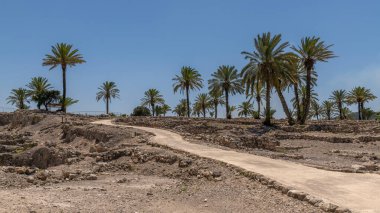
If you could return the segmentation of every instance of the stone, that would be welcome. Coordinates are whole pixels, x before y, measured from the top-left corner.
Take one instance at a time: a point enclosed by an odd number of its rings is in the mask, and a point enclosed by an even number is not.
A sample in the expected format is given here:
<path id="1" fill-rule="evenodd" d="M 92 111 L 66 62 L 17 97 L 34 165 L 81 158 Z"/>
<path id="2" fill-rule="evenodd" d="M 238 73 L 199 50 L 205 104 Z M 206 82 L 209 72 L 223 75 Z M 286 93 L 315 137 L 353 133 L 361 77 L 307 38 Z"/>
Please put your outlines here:
<path id="1" fill-rule="evenodd" d="M 48 173 L 45 171 L 40 171 L 38 172 L 37 172 L 35 176 L 36 176 L 36 178 L 40 179 L 38 180 L 46 181 L 48 177 Z"/>
<path id="2" fill-rule="evenodd" d="M 330 203 L 322 202 L 318 204 L 318 208 L 319 207 L 323 210 L 327 212 L 333 212 L 339 207 L 335 205 Z"/>
<path id="3" fill-rule="evenodd" d="M 86 180 L 97 180 L 97 176 L 94 174 L 90 174 L 90 175 L 86 177 Z"/>
<path id="4" fill-rule="evenodd" d="M 214 178 L 221 177 L 222 173 L 219 171 L 214 171 L 213 170 L 212 175 Z"/>
<path id="5" fill-rule="evenodd" d="M 192 163 L 193 162 L 192 159 L 186 158 L 187 159 L 183 159 L 179 160 L 178 165 L 181 169 L 182 168 L 189 167 Z"/>

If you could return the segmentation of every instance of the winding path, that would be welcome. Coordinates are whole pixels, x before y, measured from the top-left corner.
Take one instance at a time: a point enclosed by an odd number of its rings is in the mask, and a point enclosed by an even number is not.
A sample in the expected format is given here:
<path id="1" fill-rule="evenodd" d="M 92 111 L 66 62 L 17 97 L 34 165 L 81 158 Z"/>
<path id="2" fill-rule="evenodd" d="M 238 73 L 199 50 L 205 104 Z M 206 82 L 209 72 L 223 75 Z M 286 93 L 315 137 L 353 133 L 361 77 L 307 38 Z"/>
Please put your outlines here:
<path id="1" fill-rule="evenodd" d="M 186 141 L 178 134 L 165 130 L 153 128 L 121 125 L 113 124 L 111 120 L 101 120 L 93 123 L 107 125 L 131 127 L 156 134 L 151 140 L 155 143 L 203 157 L 216 160 L 242 168 L 246 170 L 261 174 L 284 185 L 296 189 L 340 206 L 348 208 L 356 212 L 380 212 L 380 175 L 374 174 L 345 173 L 322 170 L 287 161 L 274 159 L 250 154 L 224 150 L 203 145 L 191 143 Z"/>

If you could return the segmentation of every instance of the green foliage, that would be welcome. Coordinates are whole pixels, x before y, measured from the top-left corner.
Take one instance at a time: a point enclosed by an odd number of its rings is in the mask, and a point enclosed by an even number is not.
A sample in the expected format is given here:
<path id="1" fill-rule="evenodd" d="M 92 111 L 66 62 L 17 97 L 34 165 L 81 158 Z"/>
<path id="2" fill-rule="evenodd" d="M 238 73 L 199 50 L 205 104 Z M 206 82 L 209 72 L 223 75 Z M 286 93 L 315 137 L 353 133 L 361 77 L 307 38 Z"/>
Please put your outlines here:
<path id="1" fill-rule="evenodd" d="M 238 116 L 242 116 L 247 117 L 249 115 L 253 114 L 254 110 L 253 109 L 253 104 L 248 101 L 245 101 L 241 103 L 238 107 Z"/>
<path id="2" fill-rule="evenodd" d="M 151 114 L 150 110 L 146 107 L 142 106 L 137 106 L 139 107 L 134 108 L 133 113 L 132 112 L 131 116 L 150 116 Z"/>
<path id="3" fill-rule="evenodd" d="M 37 103 L 37 108 L 40 109 L 43 104 L 44 106 L 44 102 L 46 102 L 46 92 L 52 88 L 50 83 L 48 83 L 48 79 L 43 77 L 34 77 L 30 80 L 32 81 L 26 85 L 28 89 L 28 94 L 31 98 L 32 101 Z"/>
<path id="4" fill-rule="evenodd" d="M 330 101 L 324 101 L 322 104 L 322 114 L 325 119 L 330 120 L 332 119 L 333 113 L 334 103 Z"/>
<path id="5" fill-rule="evenodd" d="M 210 96 L 206 93 L 200 93 L 202 94 L 198 94 L 198 96 L 197 96 L 194 104 L 196 109 L 199 108 L 204 117 L 206 117 L 206 113 L 209 109 L 211 106 L 211 100 Z"/>
<path id="6" fill-rule="evenodd" d="M 346 91 L 341 89 L 342 90 L 337 90 L 333 91 L 331 97 L 330 95 L 330 100 L 333 102 L 339 113 L 339 117 L 341 120 L 344 119 L 345 116 L 343 111 L 344 105 L 344 104 L 348 103 L 348 95 Z"/>
<path id="7" fill-rule="evenodd" d="M 28 103 L 29 103 L 29 97 L 28 92 L 26 89 L 22 88 L 17 88 L 19 89 L 14 89 L 11 91 L 11 95 L 7 98 L 7 103 L 9 103 L 16 106 L 19 109 L 27 109 L 30 107 L 25 104 Z"/>
<path id="8" fill-rule="evenodd" d="M 96 100 L 98 101 L 102 99 L 106 104 L 106 113 L 109 114 L 109 104 L 111 101 L 111 99 L 119 98 L 120 97 L 119 95 L 120 91 L 117 87 L 116 83 L 111 81 L 106 81 L 97 89 L 99 90 L 96 95 Z"/>
<path id="9" fill-rule="evenodd" d="M 155 113 L 156 107 L 154 107 L 158 104 L 164 104 L 164 100 L 163 97 L 157 89 L 148 89 L 144 94 L 144 98 L 141 99 L 142 103 L 142 106 L 147 106 L 151 107 L 151 111 L 153 116 L 158 115 L 160 115 Z"/>
<path id="10" fill-rule="evenodd" d="M 227 118 L 230 113 L 229 110 L 229 95 L 231 95 L 240 94 L 244 92 L 244 89 L 241 83 L 242 81 L 239 74 L 238 73 L 237 69 L 233 66 L 226 66 L 224 65 L 219 67 L 217 71 L 212 74 L 212 78 L 208 82 L 210 91 L 220 91 L 224 92 L 226 109 L 226 114 Z"/>
<path id="11" fill-rule="evenodd" d="M 181 73 L 180 75 L 176 75 L 172 80 L 174 81 L 173 88 L 175 94 L 179 89 L 180 93 L 186 93 L 186 108 L 187 116 L 190 117 L 190 105 L 189 94 L 190 90 L 194 90 L 196 89 L 198 90 L 203 87 L 203 81 L 201 77 L 201 76 L 197 70 L 193 68 L 188 66 L 185 66 L 181 68 Z"/>
<path id="12" fill-rule="evenodd" d="M 178 115 L 176 116 L 184 116 L 188 114 L 187 111 L 187 100 L 185 99 L 181 99 L 178 105 L 176 106 L 172 112 L 176 114 Z"/>
<path id="13" fill-rule="evenodd" d="M 60 65 L 62 70 L 63 77 L 62 79 L 63 83 L 62 102 L 62 109 L 65 113 L 66 111 L 65 105 L 66 101 L 66 71 L 68 66 L 71 67 L 78 65 L 76 64 L 81 64 L 86 62 L 83 58 L 83 56 L 79 53 L 78 49 L 73 49 L 73 46 L 69 44 L 63 43 L 57 43 L 56 45 L 51 47 L 52 54 L 46 54 L 44 59 L 43 60 L 43 66 L 49 66 L 51 70 L 55 68 Z"/>

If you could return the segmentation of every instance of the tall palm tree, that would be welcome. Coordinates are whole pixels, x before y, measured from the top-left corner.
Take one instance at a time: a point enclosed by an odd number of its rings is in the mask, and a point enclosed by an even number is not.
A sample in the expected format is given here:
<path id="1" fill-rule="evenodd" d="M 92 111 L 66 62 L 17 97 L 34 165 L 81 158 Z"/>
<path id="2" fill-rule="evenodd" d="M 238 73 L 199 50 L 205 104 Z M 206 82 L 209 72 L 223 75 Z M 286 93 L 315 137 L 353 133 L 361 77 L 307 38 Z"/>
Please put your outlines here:
<path id="1" fill-rule="evenodd" d="M 66 96 L 66 76 L 67 66 L 71 67 L 87 62 L 82 58 L 84 57 L 80 54 L 78 49 L 73 49 L 73 46 L 69 44 L 63 43 L 58 43 L 54 46 L 52 46 L 52 54 L 46 54 L 44 59 L 43 60 L 43 66 L 49 66 L 51 70 L 55 68 L 60 65 L 62 70 L 62 78 L 63 86 L 62 99 L 63 97 L 62 106 L 62 111 L 66 113 L 66 109 L 63 103 L 65 102 Z"/>
<path id="2" fill-rule="evenodd" d="M 249 62 L 242 70 L 242 75 L 244 75 L 244 72 L 252 72 L 252 75 L 265 85 L 266 91 L 266 108 L 264 125 L 271 125 L 271 108 L 270 104 L 271 100 L 271 93 L 272 87 L 275 87 L 281 100 L 284 110 L 285 114 L 287 115 L 289 124 L 294 124 L 293 119 L 291 114 L 282 96 L 280 84 L 282 80 L 292 78 L 288 69 L 284 69 L 284 64 L 294 57 L 293 53 L 285 52 L 285 49 L 289 46 L 288 42 L 281 43 L 281 35 L 279 34 L 273 36 L 273 38 L 269 32 L 258 36 L 254 40 L 254 52 L 241 52 Z"/>
<path id="3" fill-rule="evenodd" d="M 96 95 L 96 100 L 98 101 L 102 99 L 106 104 L 106 114 L 109 114 L 109 105 L 112 99 L 121 97 L 119 95 L 120 91 L 117 87 L 116 83 L 111 81 L 106 81 L 97 89 L 99 90 Z"/>
<path id="4" fill-rule="evenodd" d="M 164 104 L 165 101 L 164 101 L 163 97 L 157 89 L 148 89 L 144 94 L 144 98 L 141 99 L 143 107 L 144 106 L 151 106 L 152 116 L 154 116 L 156 115 L 155 110 L 155 106 L 158 104 Z"/>
<path id="5" fill-rule="evenodd" d="M 213 114 L 216 119 L 218 115 L 218 106 L 220 105 L 224 105 L 225 103 L 223 99 L 224 99 L 223 93 L 221 89 L 213 89 L 209 91 L 210 101 L 214 108 L 214 110 Z"/>
<path id="6" fill-rule="evenodd" d="M 208 80 L 209 86 L 209 90 L 220 90 L 224 92 L 226 109 L 226 116 L 228 120 L 230 118 L 229 107 L 229 94 L 234 95 L 238 93 L 241 94 L 244 90 L 242 84 L 241 85 L 242 80 L 239 75 L 237 69 L 233 66 L 226 66 L 224 65 L 219 67 L 217 71 L 212 74 L 212 79 Z"/>
<path id="7" fill-rule="evenodd" d="M 324 101 L 322 104 L 322 111 L 325 117 L 326 118 L 328 119 L 326 120 L 331 120 L 332 115 L 333 111 L 334 103 L 330 101 Z"/>
<path id="8" fill-rule="evenodd" d="M 229 114 L 228 117 L 231 118 L 232 118 L 232 113 L 237 109 L 236 106 L 229 106 L 229 111 L 228 109 Z"/>
<path id="9" fill-rule="evenodd" d="M 186 93 L 186 96 L 187 116 L 190 117 L 190 105 L 189 94 L 190 90 L 193 90 L 198 89 L 198 90 L 203 87 L 203 81 L 201 77 L 201 76 L 197 70 L 193 68 L 188 66 L 185 66 L 181 68 L 181 73 L 180 75 L 176 75 L 172 80 L 174 81 L 173 87 L 174 89 L 174 93 L 176 93 L 179 89 L 180 93 Z"/>
<path id="10" fill-rule="evenodd" d="M 31 100 L 37 103 L 37 108 L 40 109 L 43 104 L 43 97 L 41 96 L 45 95 L 43 94 L 52 88 L 50 83 L 48 83 L 48 79 L 43 77 L 34 77 L 30 80 L 32 81 L 26 85 L 28 89 L 28 93 L 31 98 Z"/>
<path id="11" fill-rule="evenodd" d="M 200 93 L 202 94 L 198 94 L 197 98 L 196 96 L 195 104 L 199 106 L 202 111 L 203 116 L 205 119 L 206 115 L 206 111 L 210 108 L 211 100 L 210 96 L 206 93 Z"/>
<path id="12" fill-rule="evenodd" d="M 318 121 L 320 116 L 321 115 L 323 110 L 321 106 L 317 101 L 313 101 L 311 105 L 312 113 L 312 115 L 314 118 L 315 116 Z"/>
<path id="13" fill-rule="evenodd" d="M 348 101 L 350 104 L 357 103 L 358 107 L 358 119 L 361 120 L 362 120 L 363 116 L 362 112 L 364 108 L 364 103 L 375 99 L 377 98 L 370 90 L 360 86 L 353 88 L 348 94 Z"/>
<path id="14" fill-rule="evenodd" d="M 194 104 L 193 102 L 192 111 L 192 115 L 198 117 L 199 119 L 201 112 L 202 114 L 202 109 L 200 104 L 196 102 Z"/>
<path id="15" fill-rule="evenodd" d="M 301 45 L 297 47 L 293 46 L 292 49 L 298 54 L 301 59 L 303 64 L 306 71 L 306 97 L 303 108 L 303 114 L 301 120 L 301 124 L 305 123 L 308 116 L 310 107 L 311 99 L 312 77 L 312 71 L 314 70 L 316 62 L 320 61 L 325 62 L 329 59 L 335 57 L 334 53 L 330 50 L 329 50 L 332 45 L 325 45 L 324 41 L 321 41 L 319 37 L 313 37 L 306 37 L 301 40 Z"/>
<path id="16" fill-rule="evenodd" d="M 253 114 L 254 110 L 253 109 L 253 104 L 248 101 L 245 101 L 241 103 L 238 107 L 238 116 L 242 116 L 247 117 L 249 115 Z"/>
<path id="17" fill-rule="evenodd" d="M 244 70 L 241 73 L 242 79 L 242 83 L 245 87 L 246 95 L 250 102 L 254 97 L 257 103 L 257 113 L 255 113 L 255 119 L 260 119 L 261 105 L 262 97 L 266 96 L 265 95 L 265 92 L 263 84 L 260 80 L 260 79 L 255 77 L 255 70 L 246 68 L 248 69 Z"/>
<path id="18" fill-rule="evenodd" d="M 7 98 L 7 103 L 14 105 L 19 109 L 26 109 L 30 108 L 25 104 L 29 102 L 29 97 L 28 92 L 26 89 L 22 88 L 17 88 L 19 89 L 14 89 L 11 91 L 11 95 Z"/>
<path id="19" fill-rule="evenodd" d="M 342 90 L 337 90 L 333 91 L 331 97 L 330 95 L 330 100 L 335 104 L 338 110 L 339 114 L 339 118 L 342 120 L 344 119 L 343 108 L 344 108 L 344 104 L 347 103 L 347 94 L 346 90 L 344 90 L 340 89 Z"/>

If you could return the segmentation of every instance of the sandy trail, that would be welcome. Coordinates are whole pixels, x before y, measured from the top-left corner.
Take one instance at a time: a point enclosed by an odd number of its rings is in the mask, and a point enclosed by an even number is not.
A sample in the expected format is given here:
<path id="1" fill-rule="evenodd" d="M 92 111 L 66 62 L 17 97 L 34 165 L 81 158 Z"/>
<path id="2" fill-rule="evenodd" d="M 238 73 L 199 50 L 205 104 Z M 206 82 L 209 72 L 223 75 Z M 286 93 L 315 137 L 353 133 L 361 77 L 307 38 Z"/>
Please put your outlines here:
<path id="1" fill-rule="evenodd" d="M 243 153 L 233 151 L 229 151 L 198 144 L 194 144 L 186 141 L 178 134 L 166 130 L 144 127 L 130 126 L 113 124 L 111 120 L 102 120 L 93 122 L 97 124 L 131 127 L 150 132 L 156 135 L 151 139 L 155 143 L 203 157 L 213 159 L 239 167 L 246 170 L 261 174 L 278 182 L 285 185 L 325 200 L 343 207 L 346 207 L 356 212 L 380 212 L 380 175 L 374 174 L 345 173 L 322 170 L 287 161 L 274 159 Z"/>

